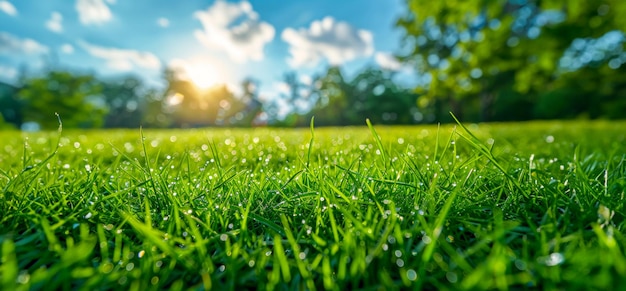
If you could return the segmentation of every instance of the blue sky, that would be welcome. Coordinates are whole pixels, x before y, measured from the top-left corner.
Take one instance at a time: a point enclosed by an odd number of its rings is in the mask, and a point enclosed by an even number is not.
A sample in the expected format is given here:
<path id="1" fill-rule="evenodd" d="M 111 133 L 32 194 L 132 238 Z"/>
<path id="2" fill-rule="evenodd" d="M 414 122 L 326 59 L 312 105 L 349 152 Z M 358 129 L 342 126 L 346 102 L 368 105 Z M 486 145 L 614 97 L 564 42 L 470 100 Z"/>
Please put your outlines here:
<path id="1" fill-rule="evenodd" d="M 391 56 L 399 48 L 401 32 L 394 27 L 395 19 L 402 14 L 403 0 L 321 0 L 317 1 L 297 0 L 282 1 L 254 0 L 246 1 L 147 0 L 0 0 L 0 80 L 13 81 L 23 66 L 28 67 L 30 72 L 36 72 L 47 64 L 72 69 L 94 72 L 101 76 L 132 74 L 140 75 L 152 84 L 158 86 L 163 69 L 169 65 L 185 71 L 185 76 L 202 86 L 208 86 L 218 83 L 238 84 L 244 77 L 252 77 L 261 81 L 262 89 L 268 94 L 280 92 L 282 75 L 289 70 L 296 70 L 305 82 L 314 74 L 321 72 L 330 64 L 341 65 L 348 74 L 370 65 L 394 69 L 401 69 Z"/>

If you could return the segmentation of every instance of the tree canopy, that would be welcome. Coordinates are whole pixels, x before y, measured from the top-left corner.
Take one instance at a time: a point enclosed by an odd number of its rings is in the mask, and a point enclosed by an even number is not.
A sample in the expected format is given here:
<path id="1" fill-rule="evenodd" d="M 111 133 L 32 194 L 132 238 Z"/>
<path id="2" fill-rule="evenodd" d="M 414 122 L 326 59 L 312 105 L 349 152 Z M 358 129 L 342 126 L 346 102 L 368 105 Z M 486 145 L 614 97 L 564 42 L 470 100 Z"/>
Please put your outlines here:
<path id="1" fill-rule="evenodd" d="M 569 105 L 576 108 L 577 98 L 587 98 L 594 103 L 607 99 L 592 92 L 599 88 L 605 88 L 609 94 L 601 96 L 617 95 L 624 79 L 610 77 L 617 74 L 623 76 L 623 65 L 626 61 L 624 50 L 625 39 L 623 29 L 626 25 L 626 2 L 617 0 L 594 1 L 558 0 L 505 0 L 441 1 L 407 0 L 407 14 L 398 20 L 397 25 L 403 29 L 405 53 L 400 56 L 402 60 L 413 65 L 420 74 L 427 74 L 431 80 L 428 85 L 418 89 L 427 96 L 421 103 L 423 108 L 442 102 L 448 105 L 460 117 L 472 103 L 479 103 L 481 120 L 489 120 L 502 114 L 494 111 L 495 101 L 520 105 L 556 99 L 555 95 L 563 94 L 572 81 L 588 83 L 578 86 L 592 89 L 583 91 L 586 96 L 567 94 L 571 99 Z M 549 118 L 542 110 L 527 106 L 521 118 Z M 597 80 L 602 84 L 590 84 Z M 563 110 L 578 110 L 571 108 Z"/>
<path id="2" fill-rule="evenodd" d="M 34 122 L 44 129 L 53 129 L 58 127 L 58 120 L 53 117 L 55 113 L 63 117 L 64 125 L 68 127 L 83 128 L 95 128 L 103 126 L 103 118 L 107 111 L 105 105 L 101 103 L 98 97 L 102 90 L 99 81 L 92 75 L 79 75 L 64 71 L 49 71 L 44 76 L 27 79 L 17 94 L 18 98 L 23 104 L 22 113 L 24 122 Z"/>

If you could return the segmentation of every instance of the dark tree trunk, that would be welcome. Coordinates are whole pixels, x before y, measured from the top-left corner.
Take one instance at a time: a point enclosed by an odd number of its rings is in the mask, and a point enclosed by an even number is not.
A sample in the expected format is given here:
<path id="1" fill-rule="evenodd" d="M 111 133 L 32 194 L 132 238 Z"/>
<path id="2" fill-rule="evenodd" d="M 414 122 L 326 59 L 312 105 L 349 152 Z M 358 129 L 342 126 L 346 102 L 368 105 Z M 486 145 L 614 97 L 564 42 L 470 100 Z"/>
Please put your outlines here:
<path id="1" fill-rule="evenodd" d="M 495 98 L 495 94 L 492 92 L 482 92 L 481 95 L 480 101 L 481 117 L 480 115 L 481 122 L 484 122 L 491 121 L 493 114 L 493 105 Z"/>
<path id="2" fill-rule="evenodd" d="M 463 101 L 454 98 L 450 98 L 450 107 L 451 111 L 458 120 L 462 122 L 464 121 Z"/>

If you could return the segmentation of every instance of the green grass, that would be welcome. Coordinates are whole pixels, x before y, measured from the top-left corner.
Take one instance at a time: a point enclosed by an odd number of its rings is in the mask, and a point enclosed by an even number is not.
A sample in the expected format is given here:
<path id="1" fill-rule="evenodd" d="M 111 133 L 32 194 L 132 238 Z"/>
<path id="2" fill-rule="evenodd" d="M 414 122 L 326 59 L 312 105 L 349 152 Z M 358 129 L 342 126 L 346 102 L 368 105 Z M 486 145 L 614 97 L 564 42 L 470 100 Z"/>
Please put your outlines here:
<path id="1" fill-rule="evenodd" d="M 428 289 L 478 290 L 483 289 L 626 289 L 625 191 L 626 187 L 626 122 L 534 122 L 456 126 L 319 128 L 311 129 L 238 129 L 79 131 L 36 133 L 0 132 L 0 290 L 196 289 L 236 290 L 256 288 L 270 290 L 299 289 Z"/>

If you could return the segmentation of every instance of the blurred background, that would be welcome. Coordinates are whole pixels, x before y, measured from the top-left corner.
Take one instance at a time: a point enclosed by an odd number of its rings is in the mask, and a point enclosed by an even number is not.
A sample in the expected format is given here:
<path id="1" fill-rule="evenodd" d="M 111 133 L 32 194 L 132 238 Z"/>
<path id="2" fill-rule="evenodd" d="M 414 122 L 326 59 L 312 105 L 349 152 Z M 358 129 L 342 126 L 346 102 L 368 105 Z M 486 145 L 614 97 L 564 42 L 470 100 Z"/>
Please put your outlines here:
<path id="1" fill-rule="evenodd" d="M 57 128 L 56 112 L 61 116 L 65 128 L 135 128 L 140 127 L 175 128 L 217 126 L 306 126 L 314 115 L 316 125 L 363 125 L 366 117 L 376 124 L 412 124 L 451 122 L 450 111 L 465 122 L 516 121 L 539 119 L 624 119 L 626 115 L 626 0 L 450 0 L 446 1 L 416 0 L 225 1 L 109 0 L 0 0 L 0 128 L 34 131 Z"/>

